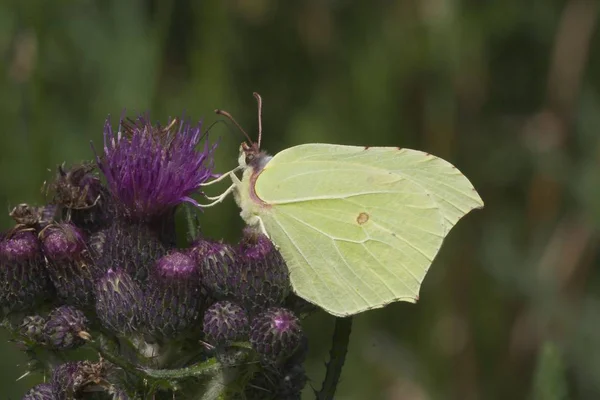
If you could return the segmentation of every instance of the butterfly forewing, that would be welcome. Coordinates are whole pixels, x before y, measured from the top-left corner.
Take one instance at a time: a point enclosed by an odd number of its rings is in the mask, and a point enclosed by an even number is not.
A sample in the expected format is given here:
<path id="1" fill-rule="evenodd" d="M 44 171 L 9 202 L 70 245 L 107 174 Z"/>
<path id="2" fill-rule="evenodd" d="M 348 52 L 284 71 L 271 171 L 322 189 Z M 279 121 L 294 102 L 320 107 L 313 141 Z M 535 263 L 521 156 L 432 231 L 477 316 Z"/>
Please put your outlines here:
<path id="1" fill-rule="evenodd" d="M 293 288 L 300 296 L 318 305 L 333 314 L 342 316 L 355 314 L 368 309 L 380 307 L 397 300 L 416 301 L 422 281 L 446 234 L 461 213 L 477 204 L 471 197 L 471 189 L 465 194 L 444 187 L 439 192 L 433 192 L 437 187 L 426 178 L 437 173 L 441 179 L 454 179 L 455 170 L 450 164 L 421 152 L 415 152 L 422 157 L 414 161 L 431 171 L 420 175 L 410 172 L 419 168 L 413 165 L 398 170 L 400 164 L 384 163 L 388 153 L 403 157 L 402 152 L 396 149 L 373 148 L 369 149 L 345 146 L 325 145 L 302 145 L 277 154 L 259 175 L 255 185 L 256 194 L 269 206 L 261 208 L 260 215 L 271 238 L 279 247 L 289 267 Z M 468 180 L 460 175 L 459 187 L 470 187 Z M 425 176 L 425 184 L 418 183 L 421 175 Z M 450 201 L 444 200 L 447 191 Z"/>

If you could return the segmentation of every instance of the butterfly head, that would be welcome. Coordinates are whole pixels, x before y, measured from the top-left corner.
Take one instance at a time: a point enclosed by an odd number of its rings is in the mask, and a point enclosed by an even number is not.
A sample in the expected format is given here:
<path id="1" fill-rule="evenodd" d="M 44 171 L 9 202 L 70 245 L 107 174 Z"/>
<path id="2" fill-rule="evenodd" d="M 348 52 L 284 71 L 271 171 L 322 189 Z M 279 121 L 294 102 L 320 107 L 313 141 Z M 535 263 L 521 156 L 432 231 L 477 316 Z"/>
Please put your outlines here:
<path id="1" fill-rule="evenodd" d="M 262 134 L 262 99 L 258 93 L 252 93 L 258 102 L 258 141 L 254 142 L 250 137 L 228 112 L 218 109 L 214 111 L 218 114 L 226 117 L 237 126 L 239 130 L 243 133 L 247 140 L 241 144 L 239 152 L 238 163 L 242 169 L 252 168 L 255 172 L 261 170 L 272 157 L 260 150 L 260 146 Z"/>
<path id="2" fill-rule="evenodd" d="M 265 152 L 260 150 L 259 144 L 255 142 L 248 144 L 247 142 L 243 142 L 240 147 L 240 151 L 238 161 L 240 167 L 244 169 L 249 167 L 257 171 L 261 170 L 272 157 Z"/>

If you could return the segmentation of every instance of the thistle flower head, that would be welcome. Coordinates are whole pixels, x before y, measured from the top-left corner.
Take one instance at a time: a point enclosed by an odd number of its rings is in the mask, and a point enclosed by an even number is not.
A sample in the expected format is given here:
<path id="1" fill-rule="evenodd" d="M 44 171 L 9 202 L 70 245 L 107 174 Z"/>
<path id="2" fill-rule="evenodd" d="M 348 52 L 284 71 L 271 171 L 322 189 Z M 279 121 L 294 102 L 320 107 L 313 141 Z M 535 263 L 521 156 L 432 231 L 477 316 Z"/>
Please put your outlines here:
<path id="1" fill-rule="evenodd" d="M 36 235 L 30 231 L 17 231 L 7 236 L 0 237 L 0 307 L 7 312 L 32 308 L 36 304 L 50 297 L 54 291 L 46 270 L 40 244 Z"/>
<path id="2" fill-rule="evenodd" d="M 283 258 L 268 237 L 249 228 L 245 229 L 243 238 L 238 247 L 238 267 L 236 273 L 228 279 L 234 288 L 233 292 L 234 298 L 244 305 L 252 315 L 269 307 L 282 305 L 290 290 L 289 272 Z"/>
<path id="3" fill-rule="evenodd" d="M 79 310 L 70 306 L 61 306 L 51 312 L 44 326 L 44 339 L 47 345 L 58 350 L 63 350 L 75 348 L 84 344 L 86 338 L 89 339 L 89 335 L 87 332 L 88 321 L 84 314 Z"/>
<path id="4" fill-rule="evenodd" d="M 56 367 L 52 372 L 51 382 L 55 395 L 59 398 L 73 398 L 79 389 L 79 385 L 75 382 L 80 380 L 81 371 L 80 371 L 83 366 L 83 362 L 78 361 L 64 363 Z"/>
<path id="5" fill-rule="evenodd" d="M 140 320 L 142 312 L 143 294 L 142 290 L 126 271 L 119 269 L 109 269 L 104 276 L 100 278 L 96 284 L 95 290 L 96 296 L 96 313 L 102 324 L 107 328 L 117 333 L 126 334 L 135 331 L 139 328 Z"/>
<path id="6" fill-rule="evenodd" d="M 47 266 L 47 271 L 59 297 L 66 303 L 85 308 L 93 307 L 93 292 L 94 282 L 98 277 L 100 268 L 92 261 L 83 232 L 73 224 L 66 223 L 48 226 L 41 234 L 44 253 L 48 261 Z"/>
<path id="7" fill-rule="evenodd" d="M 157 260 L 166 254 L 167 249 L 160 240 L 157 234 L 151 229 L 147 223 L 116 220 L 100 237 L 94 236 L 95 241 L 89 243 L 93 247 L 92 253 L 100 257 L 96 260 L 104 272 L 116 265 L 128 272 L 130 276 L 140 283 L 144 283 L 148 277 Z"/>
<path id="8" fill-rule="evenodd" d="M 86 249 L 86 244 L 83 232 L 75 226 L 69 223 L 63 223 L 49 226 L 42 232 L 42 242 L 45 255 L 51 260 L 58 261 L 69 259 L 78 258 L 81 253 Z"/>
<path id="9" fill-rule="evenodd" d="M 203 239 L 199 239 L 193 243 L 188 253 L 194 260 L 199 267 L 200 279 L 209 296 L 217 300 L 223 300 L 232 297 L 232 293 L 236 290 L 236 276 L 238 268 L 237 255 L 235 250 L 231 245 L 221 242 Z M 233 279 L 233 283 L 228 281 Z"/>
<path id="10" fill-rule="evenodd" d="M 243 237 L 240 243 L 240 247 L 245 257 L 252 259 L 263 259 L 272 256 L 277 258 L 278 253 L 275 247 L 269 238 L 265 235 L 257 230 L 253 227 L 245 227 L 243 233 Z"/>
<path id="11" fill-rule="evenodd" d="M 276 364 L 283 362 L 295 354 L 302 342 L 303 332 L 298 319 L 289 309 L 273 307 L 267 310 L 256 317 L 252 322 L 250 328 L 250 342 L 255 351 L 260 354 L 265 362 Z"/>
<path id="12" fill-rule="evenodd" d="M 249 323 L 247 314 L 243 308 L 236 304 L 228 301 L 221 301 L 214 304 L 207 309 L 204 315 L 203 324 L 203 330 L 208 342 L 215 345 L 225 345 L 231 342 L 247 339 Z"/>
<path id="13" fill-rule="evenodd" d="M 54 393 L 52 384 L 48 383 L 42 383 L 35 386 L 28 391 L 21 400 L 58 400 Z"/>
<path id="14" fill-rule="evenodd" d="M 201 289 L 198 273 L 198 267 L 192 258 L 182 252 L 173 252 L 164 256 L 157 261 L 145 291 L 144 324 L 144 332 L 156 337 L 173 338 L 191 329 L 196 323 L 200 314 L 206 303 L 206 295 Z"/>
<path id="15" fill-rule="evenodd" d="M 96 362 L 82 361 L 75 361 L 71 362 L 67 362 L 56 367 L 52 372 L 51 383 L 54 393 L 57 399 L 78 399 L 83 391 L 93 391 L 99 389 L 105 382 L 106 369 L 103 361 Z M 92 387 L 97 386 L 97 388 Z"/>
<path id="16" fill-rule="evenodd" d="M 11 235 L 5 236 L 0 242 L 0 260 L 8 263 L 17 262 L 27 262 L 39 258 L 41 254 L 39 241 L 34 233 L 30 231 L 21 231 Z"/>
<path id="17" fill-rule="evenodd" d="M 172 279 L 177 280 L 193 279 L 198 272 L 198 268 L 192 258 L 181 252 L 173 252 L 164 256 L 157 261 L 155 268 L 156 279 L 164 279 L 168 280 Z"/>
<path id="18" fill-rule="evenodd" d="M 115 134 L 108 120 L 105 125 L 104 136 L 104 157 L 97 157 L 98 165 L 106 178 L 109 189 L 121 214 L 132 219 L 140 220 L 151 219 L 184 202 L 188 202 L 198 206 L 197 202 L 189 196 L 198 191 L 201 185 L 213 176 L 211 170 L 213 165 L 212 154 L 215 147 L 206 141 L 203 150 L 195 149 L 202 139 L 201 124 L 193 126 L 186 122 L 177 123 L 176 118 L 166 127 L 151 125 L 146 116 L 139 116 L 136 121 L 122 123 L 119 131 Z"/>

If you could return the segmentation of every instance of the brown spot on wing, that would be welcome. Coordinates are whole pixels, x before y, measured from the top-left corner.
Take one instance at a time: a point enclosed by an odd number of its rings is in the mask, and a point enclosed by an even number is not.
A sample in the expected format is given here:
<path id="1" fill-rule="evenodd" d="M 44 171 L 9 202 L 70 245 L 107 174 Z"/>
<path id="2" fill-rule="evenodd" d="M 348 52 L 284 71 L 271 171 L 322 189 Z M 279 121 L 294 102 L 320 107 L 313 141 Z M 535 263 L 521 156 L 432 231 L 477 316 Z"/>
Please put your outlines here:
<path id="1" fill-rule="evenodd" d="M 363 225 L 365 223 L 369 220 L 369 214 L 365 213 L 366 212 L 361 212 L 358 216 L 356 220 L 359 225 Z"/>

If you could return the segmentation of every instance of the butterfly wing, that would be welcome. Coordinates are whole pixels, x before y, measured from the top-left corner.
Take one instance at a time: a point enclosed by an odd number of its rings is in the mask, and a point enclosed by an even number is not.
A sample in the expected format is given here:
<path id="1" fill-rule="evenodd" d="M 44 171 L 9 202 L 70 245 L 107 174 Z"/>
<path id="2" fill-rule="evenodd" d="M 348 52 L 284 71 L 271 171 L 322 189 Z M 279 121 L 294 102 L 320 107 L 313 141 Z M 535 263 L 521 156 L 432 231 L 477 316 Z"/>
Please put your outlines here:
<path id="1" fill-rule="evenodd" d="M 267 204 L 259 213 L 267 231 L 280 250 L 288 266 L 293 288 L 298 295 L 335 315 L 345 316 L 380 307 L 394 301 L 416 301 L 422 281 L 450 228 L 471 209 L 481 207 L 483 203 L 468 180 L 452 165 L 436 157 L 418 151 L 392 148 L 370 148 L 321 144 L 308 144 L 290 148 L 277 154 L 259 174 L 254 187 L 257 196 Z"/>

